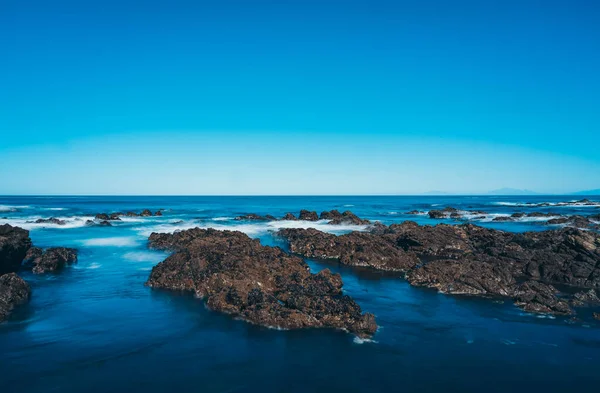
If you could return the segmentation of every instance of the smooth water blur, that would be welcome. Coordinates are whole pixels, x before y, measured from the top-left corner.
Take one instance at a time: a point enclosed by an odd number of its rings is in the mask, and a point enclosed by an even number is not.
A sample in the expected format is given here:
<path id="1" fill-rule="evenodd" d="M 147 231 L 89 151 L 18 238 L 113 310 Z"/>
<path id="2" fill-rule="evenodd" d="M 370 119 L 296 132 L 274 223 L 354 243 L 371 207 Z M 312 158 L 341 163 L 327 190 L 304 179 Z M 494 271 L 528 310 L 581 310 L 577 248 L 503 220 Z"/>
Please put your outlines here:
<path id="1" fill-rule="evenodd" d="M 37 246 L 69 246 L 79 248 L 79 263 L 54 274 L 37 275 L 21 272 L 33 290 L 31 302 L 14 313 L 9 321 L 0 325 L 0 385 L 3 392 L 136 392 L 190 391 L 195 392 L 277 391 L 294 392 L 319 391 L 424 391 L 465 392 L 596 391 L 600 377 L 600 323 L 590 318 L 591 310 L 582 311 L 578 322 L 526 314 L 507 302 L 441 295 L 431 290 L 412 287 L 396 275 L 308 260 L 314 272 L 326 267 L 342 274 L 346 293 L 354 297 L 364 310 L 374 313 L 381 328 L 371 342 L 362 342 L 351 335 L 333 330 L 282 331 L 255 326 L 205 309 L 202 300 L 187 295 L 155 290 L 143 286 L 152 267 L 168 254 L 146 249 L 147 236 L 154 231 L 165 232 L 199 226 L 241 230 L 269 245 L 282 245 L 271 233 L 279 227 L 309 225 L 341 233 L 362 227 L 332 227 L 325 223 L 233 221 L 233 217 L 246 213 L 271 214 L 278 216 L 305 208 L 312 210 L 351 210 L 359 216 L 388 223 L 411 219 L 425 225 L 451 221 L 403 214 L 414 209 L 425 211 L 450 206 L 465 210 L 484 210 L 494 215 L 536 211 L 587 215 L 600 213 L 597 206 L 552 206 L 573 197 L 430 197 L 0 197 L 0 222 L 26 227 Z M 84 222 L 99 212 L 138 211 L 165 209 L 162 217 L 126 218 L 110 227 L 87 227 Z M 479 225 L 514 231 L 546 230 L 545 219 L 505 223 L 478 221 Z M 31 223 L 36 219 L 54 216 L 67 221 L 64 226 Z M 550 206 L 533 207 L 515 206 L 527 202 L 551 202 Z"/>

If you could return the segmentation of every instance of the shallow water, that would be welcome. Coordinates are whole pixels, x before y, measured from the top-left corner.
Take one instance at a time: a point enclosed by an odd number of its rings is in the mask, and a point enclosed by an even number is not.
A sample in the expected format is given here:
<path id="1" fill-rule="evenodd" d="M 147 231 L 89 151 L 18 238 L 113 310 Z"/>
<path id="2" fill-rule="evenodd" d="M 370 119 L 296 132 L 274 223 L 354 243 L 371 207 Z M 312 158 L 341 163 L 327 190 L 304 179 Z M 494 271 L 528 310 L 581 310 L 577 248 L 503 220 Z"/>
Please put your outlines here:
<path id="1" fill-rule="evenodd" d="M 312 225 L 339 233 L 358 228 L 329 226 L 325 223 L 262 223 L 233 221 L 234 216 L 245 213 L 283 215 L 286 211 L 348 209 L 360 216 L 388 224 L 410 219 L 426 224 L 451 221 L 402 214 L 413 209 L 426 210 L 451 206 L 466 210 L 485 210 L 495 215 L 536 211 L 586 215 L 600 213 L 597 206 L 514 206 L 525 203 L 564 202 L 574 197 L 428 197 L 0 197 L 0 221 L 27 227 L 36 246 L 71 246 L 79 249 L 79 262 L 57 274 L 37 275 L 22 273 L 33 289 L 32 302 L 18 310 L 9 321 L 0 325 L 0 384 L 3 392 L 33 392 L 130 391 L 161 392 L 173 390 L 207 392 L 267 391 L 305 392 L 310 391 L 458 391 L 465 392 L 596 391 L 600 377 L 600 322 L 590 318 L 591 310 L 580 311 L 580 321 L 572 324 L 565 318 L 548 318 L 527 314 L 507 302 L 441 295 L 431 290 L 414 288 L 395 275 L 345 267 L 332 263 L 308 261 L 314 272 L 326 267 L 343 274 L 345 292 L 354 297 L 364 310 L 375 314 L 380 328 L 372 342 L 362 342 L 343 332 L 328 330 L 283 331 L 254 326 L 205 309 L 201 300 L 185 295 L 145 288 L 144 284 L 152 267 L 167 255 L 146 249 L 146 238 L 153 231 L 172 231 L 196 226 L 239 229 L 269 245 L 280 244 L 271 231 L 283 226 Z M 165 209 L 163 217 L 125 219 L 111 227 L 85 227 L 85 220 L 99 212 L 138 211 Z M 514 231 L 549 229 L 543 220 L 512 223 L 476 222 L 480 225 Z M 68 220 L 65 226 L 35 224 L 26 222 L 53 216 Z"/>

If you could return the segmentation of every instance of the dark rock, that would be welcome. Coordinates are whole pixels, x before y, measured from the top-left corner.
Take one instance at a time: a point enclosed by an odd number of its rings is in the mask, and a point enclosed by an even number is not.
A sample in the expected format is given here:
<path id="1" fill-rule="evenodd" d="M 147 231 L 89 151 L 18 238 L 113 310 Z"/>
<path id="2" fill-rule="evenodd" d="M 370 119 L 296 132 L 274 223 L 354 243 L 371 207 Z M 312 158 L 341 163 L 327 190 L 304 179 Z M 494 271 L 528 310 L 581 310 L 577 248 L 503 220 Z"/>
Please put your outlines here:
<path id="1" fill-rule="evenodd" d="M 429 217 L 433 219 L 442 219 L 447 217 L 446 213 L 440 210 L 432 210 L 428 212 Z"/>
<path id="2" fill-rule="evenodd" d="M 458 213 L 454 212 L 450 214 L 450 218 L 454 219 L 458 219 L 462 218 L 462 215 Z"/>
<path id="3" fill-rule="evenodd" d="M 321 212 L 320 219 L 325 220 L 329 220 L 328 224 L 333 225 L 340 225 L 344 224 L 349 225 L 366 225 L 370 224 L 370 220 L 362 219 L 360 218 L 350 211 L 346 211 L 342 213 L 336 210 L 335 210 Z"/>
<path id="4" fill-rule="evenodd" d="M 514 296 L 515 300 L 515 304 L 524 310 L 530 312 L 552 314 L 571 315 L 572 311 L 566 301 L 560 299 L 555 295 L 559 292 L 553 286 L 535 281 L 528 281 L 518 286 L 515 290 Z"/>
<path id="5" fill-rule="evenodd" d="M 516 212 L 511 215 L 511 217 L 516 218 L 521 218 L 525 216 L 526 214 L 522 212 Z"/>
<path id="6" fill-rule="evenodd" d="M 289 213 L 286 213 L 282 219 L 282 220 L 295 221 L 297 220 L 297 218 L 294 214 L 287 212 Z"/>
<path id="7" fill-rule="evenodd" d="M 495 217 L 492 221 L 499 222 L 510 222 L 514 221 L 514 218 L 506 216 L 497 216 L 499 217 Z"/>
<path id="8" fill-rule="evenodd" d="M 289 242 L 290 252 L 311 258 L 326 259 L 335 259 L 343 264 L 351 266 L 369 266 L 379 270 L 396 271 L 406 271 L 420 263 L 414 253 L 405 251 L 396 247 L 388 240 L 370 233 L 356 232 L 338 236 L 311 229 L 290 228 L 280 230 L 278 234 Z"/>
<path id="9" fill-rule="evenodd" d="M 77 250 L 72 248 L 58 247 L 49 248 L 44 251 L 37 247 L 33 247 L 28 252 L 25 258 L 25 266 L 32 266 L 32 271 L 37 274 L 55 271 L 61 269 L 66 265 L 74 264 L 77 260 Z"/>
<path id="10" fill-rule="evenodd" d="M 160 211 L 156 211 L 154 214 L 154 216 L 160 216 L 164 215 L 162 213 L 162 211 L 158 210 Z"/>
<path id="11" fill-rule="evenodd" d="M 20 277 L 13 273 L 9 273 L 0 276 L 0 322 L 6 320 L 13 310 L 16 307 L 29 301 L 31 291 L 29 285 Z"/>
<path id="12" fill-rule="evenodd" d="M 208 308 L 236 316 L 255 324 L 290 329 L 317 327 L 344 329 L 361 337 L 369 337 L 377 330 L 373 314 L 363 314 L 359 306 L 348 296 L 342 294 L 342 278 L 326 269 L 314 275 L 302 259 L 287 254 L 278 248 L 264 246 L 240 232 L 208 230 L 196 228 L 172 234 L 151 234 L 149 241 L 150 246 L 175 250 L 174 254 L 153 268 L 147 285 L 151 287 L 191 292 L 204 299 Z"/>
<path id="13" fill-rule="evenodd" d="M 109 217 L 110 220 L 120 220 L 120 216 L 123 216 L 123 213 L 118 212 L 116 213 L 111 213 Z"/>
<path id="14" fill-rule="evenodd" d="M 139 216 L 144 217 L 151 217 L 153 215 L 151 211 L 147 209 L 143 210 L 139 215 Z"/>
<path id="15" fill-rule="evenodd" d="M 415 210 L 413 210 L 408 212 L 405 214 L 412 215 L 419 215 L 424 214 L 426 213 L 421 211 Z"/>
<path id="16" fill-rule="evenodd" d="M 38 224 L 43 224 L 45 223 L 50 224 L 61 225 L 65 225 L 66 223 L 66 221 L 51 217 L 52 218 L 44 219 L 38 219 L 34 222 Z"/>
<path id="17" fill-rule="evenodd" d="M 266 221 L 271 220 L 265 216 L 261 216 L 256 214 L 247 214 L 241 216 L 235 217 L 235 220 L 240 220 L 259 221 Z"/>
<path id="18" fill-rule="evenodd" d="M 556 225 L 565 224 L 569 222 L 569 219 L 565 217 L 561 217 L 559 218 L 551 219 L 548 221 L 547 222 L 548 225 Z"/>
<path id="19" fill-rule="evenodd" d="M 282 220 L 291 221 L 296 221 L 298 218 L 294 215 L 291 213 L 285 213 L 285 216 L 283 216 Z"/>
<path id="20" fill-rule="evenodd" d="M 100 221 L 98 224 L 98 225 L 103 226 L 112 226 L 112 225 L 109 221 L 103 220 L 105 221 Z"/>
<path id="21" fill-rule="evenodd" d="M 100 214 L 96 214 L 95 217 L 96 220 L 110 220 L 110 216 L 108 214 L 104 213 L 98 213 Z"/>
<path id="22" fill-rule="evenodd" d="M 533 212 L 531 213 L 529 213 L 525 216 L 530 217 L 538 218 L 545 217 L 553 217 L 557 216 L 557 214 L 551 213 Z"/>
<path id="23" fill-rule="evenodd" d="M 128 212 L 124 215 L 127 217 L 138 217 L 139 215 L 139 214 L 129 211 L 131 212 Z"/>
<path id="24" fill-rule="evenodd" d="M 594 318 L 598 320 L 600 320 L 600 313 L 598 313 L 594 312 L 593 315 Z"/>
<path id="25" fill-rule="evenodd" d="M 571 303 L 575 306 L 579 307 L 589 305 L 596 305 L 600 304 L 600 299 L 595 289 L 588 289 L 590 290 L 578 292 L 574 295 Z"/>
<path id="26" fill-rule="evenodd" d="M 33 245 L 29 236 L 29 231 L 23 229 L 18 227 L 14 227 L 8 224 L 0 225 L 0 274 L 3 274 L 17 271 L 20 267 L 23 260 L 28 250 Z"/>
<path id="27" fill-rule="evenodd" d="M 299 220 L 312 221 L 316 221 L 319 219 L 317 214 L 315 211 L 301 210 L 299 216 Z"/>

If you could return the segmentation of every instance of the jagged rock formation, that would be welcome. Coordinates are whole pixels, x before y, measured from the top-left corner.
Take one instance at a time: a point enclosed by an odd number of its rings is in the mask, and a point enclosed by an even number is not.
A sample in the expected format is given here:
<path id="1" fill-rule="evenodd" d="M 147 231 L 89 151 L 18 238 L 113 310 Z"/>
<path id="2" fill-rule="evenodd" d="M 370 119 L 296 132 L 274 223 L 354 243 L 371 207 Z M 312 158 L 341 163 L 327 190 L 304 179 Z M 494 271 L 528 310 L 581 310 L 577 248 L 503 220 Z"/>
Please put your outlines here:
<path id="1" fill-rule="evenodd" d="M 0 276 L 0 322 L 4 321 L 10 315 L 14 308 L 29 301 L 31 291 L 29 285 L 21 278 L 14 273 L 9 273 Z"/>
<path id="2" fill-rule="evenodd" d="M 31 247 L 28 251 L 25 257 L 25 265 L 32 268 L 33 273 L 39 274 L 54 271 L 61 269 L 65 266 L 77 262 L 77 250 L 72 248 L 58 247 L 49 248 L 45 250 L 43 250 L 37 247 Z"/>
<path id="3" fill-rule="evenodd" d="M 327 270 L 312 274 L 303 260 L 284 252 L 278 248 L 262 246 L 258 240 L 253 240 L 241 232 L 223 231 L 196 228 L 172 234 L 152 234 L 149 239 L 149 246 L 154 248 L 176 250 L 174 254 L 153 268 L 147 284 L 151 287 L 192 292 L 204 299 L 210 309 L 234 315 L 254 324 L 290 329 L 316 327 L 344 329 L 361 337 L 371 336 L 377 329 L 373 314 L 363 314 L 358 304 L 348 296 L 342 294 L 342 281 L 340 276 Z"/>
<path id="4" fill-rule="evenodd" d="M 408 221 L 386 227 L 380 224 L 373 227 L 370 233 L 353 232 L 345 235 L 336 236 L 311 229 L 283 229 L 278 232 L 280 236 L 286 239 L 292 252 L 311 258 L 336 259 L 345 264 L 355 266 L 366 266 L 381 270 L 397 270 L 405 272 L 407 280 L 414 285 L 435 288 L 444 293 L 483 296 L 500 296 L 513 298 L 517 305 L 528 311 L 561 314 L 573 313 L 567 301 L 556 296 L 558 292 L 551 284 L 567 285 L 582 288 L 600 288 L 600 234 L 573 228 L 517 234 L 489 229 L 469 224 L 453 226 L 449 225 L 424 226 Z"/>
<path id="5" fill-rule="evenodd" d="M 32 245 L 31 239 L 29 237 L 29 231 L 6 224 L 0 226 L 0 275 L 3 274 L 17 271 L 20 267 L 23 260 L 28 250 Z"/>

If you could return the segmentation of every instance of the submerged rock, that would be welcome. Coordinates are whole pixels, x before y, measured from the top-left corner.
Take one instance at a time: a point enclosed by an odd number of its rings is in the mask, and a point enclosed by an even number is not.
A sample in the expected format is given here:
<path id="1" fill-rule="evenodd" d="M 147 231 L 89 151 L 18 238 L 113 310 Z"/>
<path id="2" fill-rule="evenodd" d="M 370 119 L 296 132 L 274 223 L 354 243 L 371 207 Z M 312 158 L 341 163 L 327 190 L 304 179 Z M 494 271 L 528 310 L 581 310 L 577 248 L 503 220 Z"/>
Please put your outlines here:
<path id="1" fill-rule="evenodd" d="M 56 271 L 63 268 L 64 266 L 72 264 L 77 261 L 77 250 L 72 248 L 58 247 L 49 248 L 44 251 L 37 247 L 32 247 L 27 253 L 25 260 L 25 265 L 32 268 L 33 273 L 39 274 L 49 272 Z"/>
<path id="2" fill-rule="evenodd" d="M 273 221 L 277 219 L 275 217 L 271 215 L 267 215 L 263 216 L 256 214 L 248 214 L 244 215 L 235 217 L 235 220 L 239 220 L 258 221 Z"/>
<path id="3" fill-rule="evenodd" d="M 497 216 L 499 217 L 495 217 L 492 221 L 499 222 L 510 222 L 514 221 L 514 219 L 513 217 L 503 216 Z"/>
<path id="4" fill-rule="evenodd" d="M 20 267 L 23 260 L 28 250 L 32 244 L 28 231 L 18 227 L 14 227 L 8 224 L 0 225 L 0 274 L 3 274 L 17 271 Z"/>
<path id="5" fill-rule="evenodd" d="M 29 301 L 31 290 L 29 286 L 24 280 L 14 273 L 9 273 L 0 276 L 0 322 L 6 320 L 13 310 L 16 307 Z"/>
<path id="6" fill-rule="evenodd" d="M 321 213 L 319 218 L 322 220 L 329 220 L 328 224 L 335 225 L 349 224 L 350 225 L 365 225 L 370 224 L 370 220 L 362 219 L 360 218 L 350 211 L 346 211 L 341 213 L 337 210 L 332 210 L 330 211 L 324 211 Z"/>
<path id="7" fill-rule="evenodd" d="M 278 248 L 264 246 L 240 232 L 196 228 L 172 234 L 151 234 L 148 245 L 155 248 L 176 250 L 176 253 L 154 267 L 146 284 L 151 287 L 192 292 L 205 300 L 208 308 L 236 316 L 255 324 L 290 329 L 315 327 L 344 329 L 361 337 L 369 337 L 378 329 L 372 314 L 363 314 L 359 305 L 347 295 L 343 295 L 341 277 L 326 270 L 314 275 L 302 259 L 287 254 Z"/>
<path id="8" fill-rule="evenodd" d="M 589 305 L 596 305 L 600 304 L 600 299 L 595 289 L 588 289 L 590 290 L 578 292 L 574 295 L 571 303 L 575 306 L 579 307 Z"/>
<path id="9" fill-rule="evenodd" d="M 298 219 L 294 214 L 287 212 L 282 219 L 283 220 L 294 221 L 298 220 Z"/>

